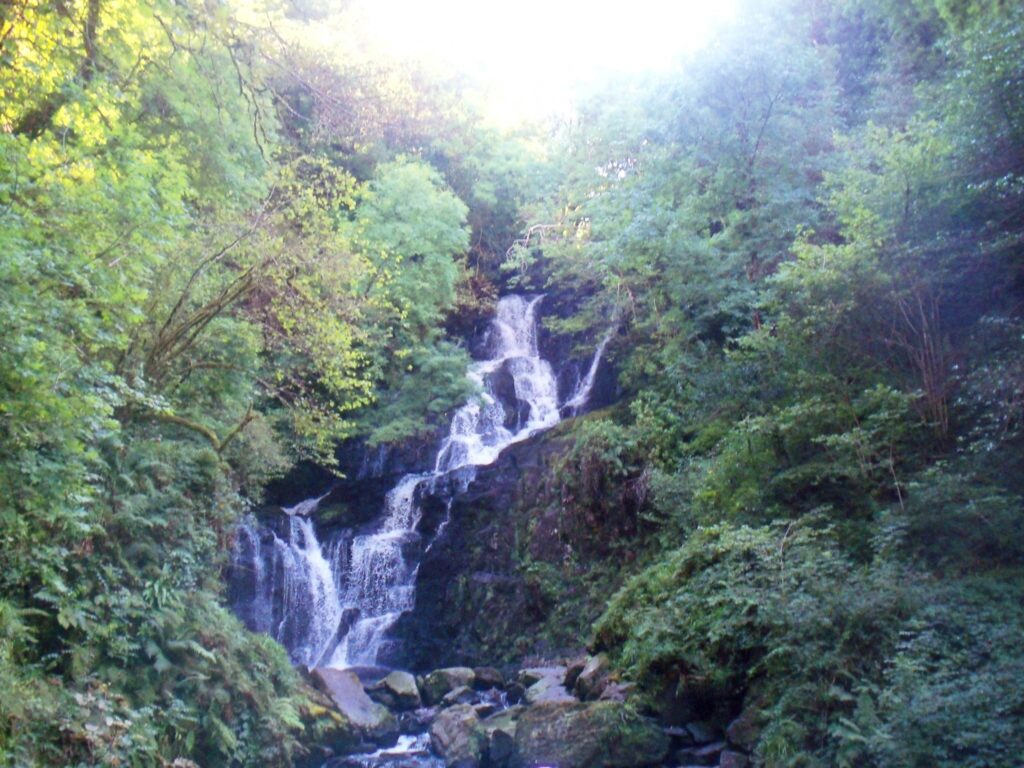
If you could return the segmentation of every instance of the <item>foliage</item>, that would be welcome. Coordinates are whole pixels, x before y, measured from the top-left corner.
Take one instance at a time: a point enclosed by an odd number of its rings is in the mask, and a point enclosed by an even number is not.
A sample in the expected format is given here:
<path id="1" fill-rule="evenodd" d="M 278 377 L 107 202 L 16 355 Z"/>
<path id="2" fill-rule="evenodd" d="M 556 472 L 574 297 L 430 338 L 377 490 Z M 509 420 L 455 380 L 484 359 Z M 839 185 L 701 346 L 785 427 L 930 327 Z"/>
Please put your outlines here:
<path id="1" fill-rule="evenodd" d="M 744 13 L 701 57 L 675 72 L 608 86 L 582 109 L 579 123 L 563 137 L 562 186 L 538 205 L 531 236 L 510 252 L 508 267 L 518 280 L 581 293 L 579 311 L 551 326 L 557 334 L 598 336 L 609 315 L 623 320 L 610 348 L 625 400 L 616 420 L 594 423 L 563 461 L 578 516 L 600 520 L 635 515 L 641 526 L 604 532 L 604 549 L 641 550 L 642 569 L 612 600 L 595 627 L 596 642 L 642 683 L 650 702 L 715 700 L 735 714 L 742 698 L 764 724 L 754 756 L 768 765 L 1011 765 L 1022 717 L 1012 684 L 1021 656 L 1006 642 L 1017 622 L 1021 560 L 1019 319 L 1021 308 L 1021 10 L 1003 3 L 859 2 L 744 4 Z M 627 490 L 642 476 L 645 490 L 639 509 Z M 1006 707 L 976 705 L 989 694 Z"/>
<path id="2" fill-rule="evenodd" d="M 398 156 L 419 146 L 418 130 L 395 145 L 383 134 L 345 150 L 347 136 L 323 119 L 315 133 L 293 121 L 324 114 L 309 54 L 297 43 L 302 23 L 284 20 L 273 7 L 255 23 L 243 9 L 213 4 L 95 0 L 55 4 L 25 0 L 0 9 L 0 320 L 0 561 L 0 763 L 20 765 L 265 765 L 290 765 L 303 730 L 304 689 L 278 646 L 247 632 L 222 606 L 221 572 L 240 516 L 260 498 L 264 485 L 304 457 L 331 465 L 339 440 L 368 431 L 376 413 L 383 440 L 415 434 L 465 392 L 465 355 L 442 330 L 468 272 L 463 260 L 471 242 L 465 220 L 507 229 L 514 205 L 504 191 L 480 192 L 481 206 L 471 212 L 427 162 Z M 455 107 L 440 120 L 463 125 L 462 141 L 473 144 L 473 127 Z M 364 113 L 352 130 L 370 138 L 379 127 Z M 478 153 L 488 158 L 505 139 L 491 134 Z M 371 90 L 382 97 L 387 85 L 370 71 Z M 352 73 L 327 67 L 325 79 Z M 433 393 L 425 406 L 411 396 Z M 396 95 L 388 111 L 403 109 Z"/>

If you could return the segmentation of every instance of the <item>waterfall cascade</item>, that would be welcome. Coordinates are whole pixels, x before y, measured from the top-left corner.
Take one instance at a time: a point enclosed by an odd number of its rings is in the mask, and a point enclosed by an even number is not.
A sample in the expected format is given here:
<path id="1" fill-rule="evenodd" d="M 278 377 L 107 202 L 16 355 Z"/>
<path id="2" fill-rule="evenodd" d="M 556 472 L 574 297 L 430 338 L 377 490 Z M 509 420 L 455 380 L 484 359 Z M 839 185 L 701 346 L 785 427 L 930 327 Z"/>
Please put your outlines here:
<path id="1" fill-rule="evenodd" d="M 423 543 L 418 532 L 421 494 L 432 492 L 451 475 L 458 473 L 461 485 L 472 481 L 476 467 L 492 464 L 506 447 L 554 426 L 560 419 L 557 384 L 551 365 L 538 352 L 536 313 L 541 298 L 512 295 L 501 298 L 484 342 L 490 357 L 472 364 L 467 375 L 480 386 L 480 393 L 455 412 L 448 434 L 441 443 L 431 472 L 404 475 L 386 495 L 384 511 L 370 531 L 320 544 L 310 518 L 323 496 L 307 499 L 285 510 L 290 516 L 286 536 L 259 531 L 251 520 L 242 525 L 235 551 L 236 611 L 252 629 L 270 634 L 289 649 L 293 662 L 307 666 L 375 666 L 386 633 L 403 612 L 413 609 L 418 562 Z M 560 411 L 577 414 L 589 398 L 599 361 L 610 338 L 610 333 L 600 343 L 585 377 Z M 449 521 L 445 518 L 434 537 L 440 536 Z"/>

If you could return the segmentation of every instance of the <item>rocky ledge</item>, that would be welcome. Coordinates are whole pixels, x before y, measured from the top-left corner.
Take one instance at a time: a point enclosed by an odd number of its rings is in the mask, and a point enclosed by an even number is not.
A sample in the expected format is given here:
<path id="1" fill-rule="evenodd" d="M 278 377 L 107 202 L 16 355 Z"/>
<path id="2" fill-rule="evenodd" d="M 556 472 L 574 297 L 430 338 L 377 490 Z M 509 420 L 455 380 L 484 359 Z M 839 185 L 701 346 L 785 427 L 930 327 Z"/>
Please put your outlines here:
<path id="1" fill-rule="evenodd" d="M 447 768 L 641 768 L 645 766 L 717 766 L 724 768 L 746 768 L 751 764 L 748 752 L 757 723 L 743 714 L 723 730 L 698 722 L 668 727 L 643 713 L 633 697 L 634 685 L 616 679 L 604 655 L 599 655 L 570 662 L 529 667 L 506 676 L 494 668 L 449 667 L 419 677 L 400 671 L 314 669 L 309 675 L 317 691 L 318 744 L 303 764 L 307 766 L 410 766 L 443 765 Z M 422 755 L 396 760 L 387 752 L 401 737 L 418 745 Z"/>

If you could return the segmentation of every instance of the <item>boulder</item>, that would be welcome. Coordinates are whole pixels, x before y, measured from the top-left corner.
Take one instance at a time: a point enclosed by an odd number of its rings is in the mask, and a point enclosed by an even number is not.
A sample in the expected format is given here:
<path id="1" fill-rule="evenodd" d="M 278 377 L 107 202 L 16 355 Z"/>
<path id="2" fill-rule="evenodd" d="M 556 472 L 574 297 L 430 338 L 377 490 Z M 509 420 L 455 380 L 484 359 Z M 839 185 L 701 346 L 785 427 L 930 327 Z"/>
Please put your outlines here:
<path id="1" fill-rule="evenodd" d="M 402 733 L 408 735 L 414 735 L 426 731 L 437 715 L 440 711 L 440 707 L 426 707 L 400 713 L 398 718 L 400 727 Z"/>
<path id="2" fill-rule="evenodd" d="M 480 667 L 473 670 L 475 675 L 474 686 L 479 690 L 485 690 L 493 688 L 502 689 L 505 687 L 505 682 L 504 677 L 500 671 L 492 667 Z"/>
<path id="3" fill-rule="evenodd" d="M 586 666 L 588 659 L 585 657 L 571 662 L 567 667 L 563 680 L 563 684 L 567 690 L 573 690 L 577 680 Z"/>
<path id="4" fill-rule="evenodd" d="M 566 674 L 566 667 L 560 666 L 550 666 L 548 667 L 534 667 L 521 670 L 518 675 L 518 681 L 524 688 L 528 688 L 543 679 L 550 678 L 555 678 L 560 685 L 563 682 Z"/>
<path id="5" fill-rule="evenodd" d="M 574 688 L 577 697 L 585 701 L 598 699 L 608 682 L 608 677 L 610 669 L 610 664 L 606 655 L 598 654 L 588 660 L 585 666 L 578 676 Z"/>
<path id="6" fill-rule="evenodd" d="M 548 702 L 570 702 L 576 700 L 561 683 L 561 677 L 547 677 L 539 680 L 525 690 L 524 697 L 525 701 L 531 705 Z"/>
<path id="7" fill-rule="evenodd" d="M 488 765 L 492 768 L 506 768 L 511 760 L 515 752 L 515 744 L 516 724 L 519 717 L 526 708 L 519 706 L 514 706 L 490 716 L 481 723 L 488 740 Z"/>
<path id="8" fill-rule="evenodd" d="M 504 768 L 508 766 L 515 752 L 515 740 L 514 731 L 510 733 L 503 729 L 495 729 L 488 734 L 488 767 L 493 768 Z"/>
<path id="9" fill-rule="evenodd" d="M 462 686 L 471 687 L 475 680 L 475 675 L 472 669 L 465 667 L 452 667 L 436 670 L 426 675 L 420 688 L 424 699 L 427 704 L 436 704 L 441 702 L 445 695 L 454 689 Z"/>
<path id="10" fill-rule="evenodd" d="M 507 699 L 510 704 L 518 704 L 524 700 L 526 688 L 522 684 L 515 682 L 508 685 L 507 690 Z"/>
<path id="11" fill-rule="evenodd" d="M 475 697 L 475 694 L 472 688 L 463 685 L 453 689 L 444 696 L 442 700 L 442 706 L 449 707 L 458 704 L 472 704 Z"/>
<path id="12" fill-rule="evenodd" d="M 489 702 L 485 702 L 472 705 L 478 716 L 482 719 L 488 717 L 493 714 L 498 710 L 498 706 Z"/>
<path id="13" fill-rule="evenodd" d="M 395 670 L 366 690 L 369 696 L 375 700 L 394 710 L 410 710 L 423 706 L 415 677 L 407 672 Z"/>
<path id="14" fill-rule="evenodd" d="M 319 668 L 312 671 L 312 679 L 321 690 L 328 695 L 337 709 L 360 735 L 364 740 L 383 746 L 390 746 L 398 740 L 399 732 L 397 720 L 388 708 L 370 699 L 354 671 L 327 668 Z"/>
<path id="15" fill-rule="evenodd" d="M 686 747 L 681 749 L 676 752 L 675 757 L 677 762 L 685 765 L 702 766 L 713 766 L 718 764 L 720 757 L 726 746 L 724 742 L 716 742 L 705 746 Z"/>
<path id="16" fill-rule="evenodd" d="M 541 703 L 526 709 L 517 719 L 515 737 L 516 750 L 510 762 L 511 768 L 532 768 L 536 766 L 557 766 L 561 768 L 635 768 L 660 764 L 668 752 L 671 740 L 662 730 L 621 703 L 615 702 L 584 703 L 572 701 Z"/>
<path id="17" fill-rule="evenodd" d="M 481 764 L 488 740 L 487 735 L 472 707 L 467 705 L 456 705 L 441 712 L 435 719 L 430 728 L 431 743 L 435 752 L 444 759 L 447 768 L 476 768 Z"/>
<path id="18" fill-rule="evenodd" d="M 482 725 L 487 731 L 497 728 L 511 729 L 510 732 L 514 732 L 515 724 L 527 708 L 524 706 L 519 705 L 509 707 L 496 713 L 482 721 Z"/>
<path id="19" fill-rule="evenodd" d="M 722 752 L 720 757 L 719 768 L 749 768 L 750 764 L 749 758 L 745 755 L 737 752 L 727 750 Z"/>
<path id="20" fill-rule="evenodd" d="M 570 701 L 574 699 L 563 684 L 567 668 L 559 666 L 552 667 L 539 667 L 522 670 L 519 675 L 520 682 L 526 687 L 520 700 L 533 704 L 546 702 Z M 514 688 L 510 685 L 510 695 Z"/>
<path id="21" fill-rule="evenodd" d="M 326 759 L 335 755 L 355 751 L 363 744 L 363 739 L 357 728 L 336 708 L 329 696 L 318 690 L 310 689 L 305 703 L 299 711 L 305 727 L 310 750 L 309 759 L 311 764 L 319 765 Z"/>

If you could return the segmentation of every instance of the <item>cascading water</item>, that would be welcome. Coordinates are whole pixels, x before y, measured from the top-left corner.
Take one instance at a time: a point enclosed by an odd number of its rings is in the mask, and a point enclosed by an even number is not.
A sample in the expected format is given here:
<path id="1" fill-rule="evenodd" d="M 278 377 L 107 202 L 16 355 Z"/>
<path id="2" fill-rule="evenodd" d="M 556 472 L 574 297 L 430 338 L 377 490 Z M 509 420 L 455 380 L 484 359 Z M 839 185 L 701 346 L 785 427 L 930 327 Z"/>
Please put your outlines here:
<path id="1" fill-rule="evenodd" d="M 244 573 L 236 582 L 242 585 L 241 599 L 235 599 L 235 609 L 250 628 L 270 635 L 288 648 L 293 662 L 312 667 L 323 664 L 325 651 L 331 646 L 342 615 L 336 573 L 345 571 L 347 562 L 345 541 L 334 542 L 326 553 L 317 538 L 312 520 L 293 514 L 288 521 L 288 531 L 283 539 L 276 532 L 260 529 L 254 520 L 248 519 L 240 527 L 234 555 L 234 569 Z M 314 504 L 310 504 L 306 513 L 316 510 Z"/>
<path id="2" fill-rule="evenodd" d="M 235 603 L 237 612 L 253 629 L 266 632 L 288 647 L 294 662 L 311 666 L 367 666 L 376 664 L 385 636 L 401 614 L 413 608 L 421 539 L 417 529 L 421 516 L 419 498 L 456 472 L 463 487 L 475 477 L 475 468 L 493 463 L 505 448 L 551 427 L 560 420 L 557 384 L 551 365 L 538 352 L 536 313 L 541 298 L 512 295 L 501 298 L 486 336 L 489 358 L 474 363 L 466 373 L 480 388 L 480 393 L 456 411 L 430 472 L 404 475 L 386 496 L 383 514 L 369 532 L 330 543 L 325 554 L 308 517 L 323 497 L 310 499 L 285 510 L 290 515 L 287 539 L 257 531 L 251 522 L 242 527 L 236 548 L 235 570 L 241 573 Z M 600 343 L 586 377 L 560 410 L 569 414 L 577 414 L 589 398 L 598 364 L 611 335 Z M 447 516 L 434 539 L 448 523 Z"/>

